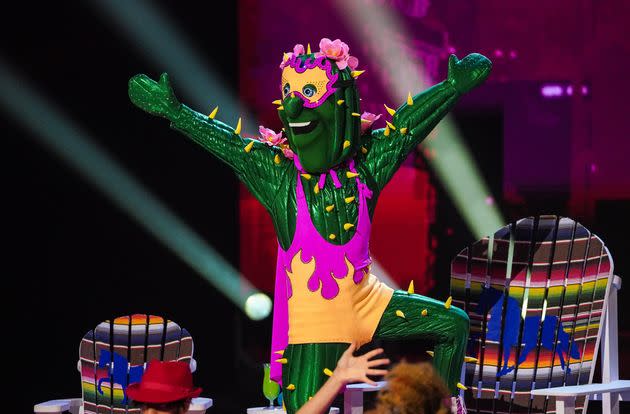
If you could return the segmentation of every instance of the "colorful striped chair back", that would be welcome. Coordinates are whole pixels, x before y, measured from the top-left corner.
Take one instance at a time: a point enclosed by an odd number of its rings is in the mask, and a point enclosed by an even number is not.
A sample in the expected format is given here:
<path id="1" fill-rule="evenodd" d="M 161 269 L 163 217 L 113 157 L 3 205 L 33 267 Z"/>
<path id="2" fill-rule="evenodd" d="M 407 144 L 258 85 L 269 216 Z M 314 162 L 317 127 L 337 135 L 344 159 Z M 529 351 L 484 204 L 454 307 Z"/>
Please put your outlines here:
<path id="1" fill-rule="evenodd" d="M 119 317 L 111 321 L 104 321 L 91 330 L 83 337 L 80 347 L 80 369 L 82 384 L 83 414 L 140 413 L 140 409 L 135 407 L 127 397 L 126 390 L 129 384 L 139 381 L 144 371 L 145 364 L 155 359 L 166 361 L 174 360 L 191 362 L 191 368 L 194 372 L 193 341 L 189 333 L 173 322 L 154 315 L 135 314 L 135 315 Z"/>
<path id="2" fill-rule="evenodd" d="M 500 229 L 492 236 L 479 240 L 461 251 L 451 263 L 451 292 L 453 303 L 466 311 L 472 320 L 467 355 L 477 357 L 477 362 L 467 362 L 462 381 L 468 388 L 465 395 L 469 413 L 546 413 L 555 411 L 555 400 L 541 396 L 531 397 L 532 389 L 591 383 L 601 334 L 600 328 L 613 275 L 612 259 L 602 241 L 580 224 L 568 218 L 551 216 L 525 218 Z M 576 412 L 585 412 L 587 401 L 583 398 L 576 401 Z"/>

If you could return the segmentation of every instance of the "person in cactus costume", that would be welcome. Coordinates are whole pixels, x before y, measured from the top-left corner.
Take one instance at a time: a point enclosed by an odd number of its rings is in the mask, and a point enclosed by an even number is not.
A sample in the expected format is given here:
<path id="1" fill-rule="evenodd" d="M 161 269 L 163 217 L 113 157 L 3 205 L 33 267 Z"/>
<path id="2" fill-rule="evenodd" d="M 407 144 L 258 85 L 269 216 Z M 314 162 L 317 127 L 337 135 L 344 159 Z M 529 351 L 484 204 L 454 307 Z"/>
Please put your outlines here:
<path id="1" fill-rule="evenodd" d="M 231 167 L 240 179 L 271 215 L 278 240 L 272 342 L 272 378 L 282 384 L 285 403 L 288 413 L 294 413 L 320 388 L 349 344 L 360 346 L 376 338 L 387 340 L 424 338 L 435 342 L 433 363 L 454 396 L 458 395 L 459 381 L 469 329 L 469 320 L 464 311 L 450 306 L 450 300 L 442 302 L 407 291 L 395 291 L 379 281 L 370 271 L 369 241 L 371 222 L 379 195 L 410 152 L 421 142 L 464 94 L 484 81 L 490 72 L 491 62 L 481 54 L 471 54 L 459 61 L 453 54 L 449 57 L 447 79 L 412 97 L 395 110 L 384 106 L 391 117 L 384 129 L 372 129 L 371 125 L 381 115 L 361 114 L 356 82 L 363 71 L 357 70 L 358 60 L 349 54 L 349 47 L 339 40 L 322 39 L 316 54 L 297 44 L 292 52 L 285 54 L 281 64 L 280 99 L 274 101 L 285 132 L 277 133 L 260 126 L 261 139 L 242 138 L 241 121 L 233 128 L 215 119 L 217 108 L 209 115 L 200 114 L 176 100 L 167 74 L 163 74 L 157 83 L 145 75 L 135 75 L 129 82 L 129 96 L 133 103 L 145 111 L 169 119 L 172 128 L 180 131 Z M 465 409 L 460 398 L 454 397 L 454 405 L 461 413 Z"/>

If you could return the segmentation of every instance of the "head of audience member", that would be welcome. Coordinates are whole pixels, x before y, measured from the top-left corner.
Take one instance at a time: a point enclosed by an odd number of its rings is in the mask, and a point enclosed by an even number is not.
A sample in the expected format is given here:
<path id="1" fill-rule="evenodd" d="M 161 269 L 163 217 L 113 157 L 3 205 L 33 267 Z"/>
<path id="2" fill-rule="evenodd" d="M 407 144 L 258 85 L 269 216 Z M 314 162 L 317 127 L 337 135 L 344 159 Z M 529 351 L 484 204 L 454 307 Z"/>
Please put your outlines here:
<path id="1" fill-rule="evenodd" d="M 387 387 L 378 392 L 376 403 L 376 408 L 369 413 L 376 414 L 450 414 L 450 398 L 448 389 L 431 364 L 426 362 L 418 363 L 409 363 L 404 361 L 397 364 L 385 377 L 388 383 Z"/>
<path id="2" fill-rule="evenodd" d="M 194 386 L 189 364 L 184 362 L 172 361 L 162 361 L 154 360 L 149 363 L 141 381 L 130 385 L 127 390 L 127 396 L 140 406 L 142 414 L 183 414 L 188 411 L 192 398 L 199 396 L 201 388 Z"/>

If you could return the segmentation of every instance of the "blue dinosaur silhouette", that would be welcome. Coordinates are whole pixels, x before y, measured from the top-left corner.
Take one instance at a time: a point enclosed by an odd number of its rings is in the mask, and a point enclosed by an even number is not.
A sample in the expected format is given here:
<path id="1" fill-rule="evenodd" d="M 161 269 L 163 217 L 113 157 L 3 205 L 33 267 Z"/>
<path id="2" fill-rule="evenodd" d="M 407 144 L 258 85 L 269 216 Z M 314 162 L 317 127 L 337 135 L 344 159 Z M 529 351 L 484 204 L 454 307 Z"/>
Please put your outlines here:
<path id="1" fill-rule="evenodd" d="M 112 386 L 116 383 L 122 386 L 124 396 L 122 404 L 127 404 L 127 388 L 129 384 L 140 381 L 142 377 L 144 370 L 143 366 L 129 367 L 128 359 L 117 353 L 113 353 L 113 368 L 112 365 L 112 353 L 108 350 L 102 348 L 100 355 L 98 366 L 100 368 L 108 368 L 109 377 L 99 379 L 98 384 L 98 392 L 103 395 L 101 385 L 103 381 L 110 382 L 111 377 Z"/>
<path id="2" fill-rule="evenodd" d="M 516 299 L 508 296 L 506 301 L 505 320 L 502 339 L 503 347 L 502 358 L 499 362 L 502 367 L 498 374 L 499 378 L 509 373 L 526 360 L 531 351 L 537 348 L 538 332 L 541 322 L 541 316 L 528 316 L 524 318 L 522 341 L 523 346 L 518 360 L 514 366 L 508 367 L 512 346 L 522 345 L 518 341 L 521 318 L 521 306 Z M 475 313 L 481 314 L 489 313 L 491 317 L 487 325 L 487 339 L 499 342 L 501 341 L 501 325 L 504 297 L 503 293 L 493 288 L 483 287 Z M 568 357 L 570 339 L 569 334 L 565 331 L 557 316 L 548 314 L 542 324 L 541 346 L 546 349 L 553 350 L 554 342 L 554 337 L 557 331 L 558 344 L 554 352 L 559 356 L 562 369 L 566 369 L 567 374 L 571 372 L 570 368 L 565 365 L 565 353 Z M 570 358 L 580 359 L 580 352 L 577 345 L 574 341 L 571 345 Z M 478 334 L 470 338 L 473 339 L 480 338 Z"/>

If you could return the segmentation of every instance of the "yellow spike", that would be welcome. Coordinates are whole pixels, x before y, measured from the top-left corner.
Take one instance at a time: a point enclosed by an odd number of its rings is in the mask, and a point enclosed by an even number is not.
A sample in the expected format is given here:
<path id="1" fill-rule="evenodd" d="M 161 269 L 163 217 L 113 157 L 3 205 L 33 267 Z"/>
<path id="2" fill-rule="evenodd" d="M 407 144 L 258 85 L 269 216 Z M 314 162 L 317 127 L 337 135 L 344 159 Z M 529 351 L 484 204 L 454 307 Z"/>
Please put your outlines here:
<path id="1" fill-rule="evenodd" d="M 330 377 L 334 374 L 333 373 L 330 369 L 326 368 L 324 368 L 323 373 L 328 376 Z"/>
<path id="2" fill-rule="evenodd" d="M 368 151 L 366 147 L 362 146 L 361 148 L 361 152 L 364 154 L 367 154 Z"/>
<path id="3" fill-rule="evenodd" d="M 360 117 L 361 115 L 361 114 L 354 112 L 352 112 L 351 115 L 355 117 Z"/>
<path id="4" fill-rule="evenodd" d="M 251 150 L 254 144 L 254 141 L 251 141 L 250 143 L 246 145 L 244 149 L 246 153 L 249 153 Z"/>
<path id="5" fill-rule="evenodd" d="M 351 76 L 356 79 L 357 78 L 366 71 L 364 70 L 354 70 L 356 71 L 351 71 Z"/>
<path id="6" fill-rule="evenodd" d="M 371 123 L 372 121 L 368 119 L 364 119 L 362 117 L 360 121 L 366 123 Z"/>
<path id="7" fill-rule="evenodd" d="M 289 384 L 286 388 L 286 390 L 292 391 L 296 389 L 295 385 L 293 384 Z"/>
<path id="8" fill-rule="evenodd" d="M 348 204 L 354 201 L 355 200 L 355 196 L 350 196 L 352 197 L 346 197 L 344 200 L 346 201 L 344 202 Z"/>
<path id="9" fill-rule="evenodd" d="M 348 148 L 351 144 L 349 140 L 345 140 L 343 144 L 343 149 L 344 149 Z"/>
<path id="10" fill-rule="evenodd" d="M 450 309 L 452 302 L 452 296 L 449 296 L 449 297 L 444 304 L 444 305 L 446 309 Z"/>
<path id="11" fill-rule="evenodd" d="M 276 154 L 274 158 L 274 163 L 276 164 L 280 164 L 281 161 L 280 158 L 279 154 Z"/>
<path id="12" fill-rule="evenodd" d="M 410 92 L 408 94 L 407 101 L 407 105 L 412 106 L 414 102 Z"/>
<path id="13" fill-rule="evenodd" d="M 408 128 L 406 127 L 404 127 L 400 129 L 400 131 L 402 135 L 406 135 L 408 130 Z"/>
<path id="14" fill-rule="evenodd" d="M 349 223 L 345 223 L 343 227 L 344 229 L 345 230 L 347 231 L 350 230 L 353 226 L 354 228 L 354 224 Z"/>
<path id="15" fill-rule="evenodd" d="M 291 98 L 294 98 L 295 97 L 295 93 L 292 91 L 290 95 Z"/>
<path id="16" fill-rule="evenodd" d="M 274 361 L 281 364 L 286 364 L 288 363 L 288 359 L 286 358 L 281 358 Z"/>
<path id="17" fill-rule="evenodd" d="M 388 113 L 392 116 L 394 116 L 396 112 L 395 110 L 389 107 L 385 104 L 384 105 L 384 106 Z"/>
<path id="18" fill-rule="evenodd" d="M 427 351 L 429 350 L 425 351 L 429 356 L 434 357 L 434 351 Z"/>
<path id="19" fill-rule="evenodd" d="M 281 105 L 277 107 L 277 110 L 280 111 L 284 110 L 284 107 Z"/>
<path id="20" fill-rule="evenodd" d="M 284 350 L 281 350 L 273 352 L 278 355 L 283 356 L 283 355 L 285 351 Z"/>
<path id="21" fill-rule="evenodd" d="M 384 133 L 384 137 L 385 135 L 386 137 L 390 135 L 390 129 L 388 125 L 385 129 Z"/>
<path id="22" fill-rule="evenodd" d="M 339 99 L 338 101 L 337 99 L 337 105 L 342 105 L 345 101 L 343 99 Z"/>
<path id="23" fill-rule="evenodd" d="M 405 314 L 400 310 L 396 310 L 395 312 L 396 316 L 403 318 L 405 318 Z"/>
<path id="24" fill-rule="evenodd" d="M 281 105 L 282 103 L 283 102 L 279 99 L 275 100 L 272 103 L 272 104 L 277 105 Z"/>
<path id="25" fill-rule="evenodd" d="M 217 105 L 208 116 L 210 119 L 214 119 L 218 111 L 219 107 Z"/>
<path id="26" fill-rule="evenodd" d="M 283 56 L 283 61 L 286 61 L 288 58 L 289 53 L 284 53 Z"/>
<path id="27" fill-rule="evenodd" d="M 387 126 L 392 130 L 396 130 L 396 128 L 393 124 L 388 121 L 386 121 Z"/>
<path id="28" fill-rule="evenodd" d="M 457 384 L 457 388 L 461 389 L 465 391 L 468 389 L 466 386 L 458 382 Z"/>
<path id="29" fill-rule="evenodd" d="M 330 212 L 334 209 L 335 205 L 333 204 L 334 205 L 329 205 L 325 207 L 326 211 L 329 212 Z"/>
<path id="30" fill-rule="evenodd" d="M 422 316 L 427 316 L 428 313 L 427 309 L 423 309 L 421 313 Z"/>
<path id="31" fill-rule="evenodd" d="M 336 237 L 336 235 L 334 234 L 329 234 L 328 238 L 331 240 L 334 240 Z"/>
<path id="32" fill-rule="evenodd" d="M 465 358 L 465 362 L 469 363 L 478 362 L 478 359 L 473 357 L 466 356 Z"/>
<path id="33" fill-rule="evenodd" d="M 314 189 L 314 193 L 317 194 L 319 193 L 320 189 L 319 190 L 319 185 L 317 184 L 315 184 Z"/>
<path id="34" fill-rule="evenodd" d="M 314 397 L 311 396 L 310 395 L 308 399 L 309 401 Z"/>
<path id="35" fill-rule="evenodd" d="M 301 176 L 308 180 L 310 180 L 312 176 L 310 174 L 306 173 L 302 173 Z"/>
<path id="36" fill-rule="evenodd" d="M 411 280 L 407 290 L 409 294 L 414 294 L 415 292 L 414 288 L 414 284 L 413 280 Z"/>
<path id="37" fill-rule="evenodd" d="M 311 48 L 310 43 L 307 43 L 307 52 L 305 53 L 310 54 L 311 54 Z"/>
<path id="38" fill-rule="evenodd" d="M 347 178 L 353 178 L 359 176 L 359 175 L 360 174 L 356 173 L 350 171 L 347 171 L 346 174 Z"/>
<path id="39" fill-rule="evenodd" d="M 238 135 L 241 133 L 241 118 L 239 117 L 236 128 L 235 128 L 234 132 L 237 136 Z"/>

